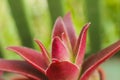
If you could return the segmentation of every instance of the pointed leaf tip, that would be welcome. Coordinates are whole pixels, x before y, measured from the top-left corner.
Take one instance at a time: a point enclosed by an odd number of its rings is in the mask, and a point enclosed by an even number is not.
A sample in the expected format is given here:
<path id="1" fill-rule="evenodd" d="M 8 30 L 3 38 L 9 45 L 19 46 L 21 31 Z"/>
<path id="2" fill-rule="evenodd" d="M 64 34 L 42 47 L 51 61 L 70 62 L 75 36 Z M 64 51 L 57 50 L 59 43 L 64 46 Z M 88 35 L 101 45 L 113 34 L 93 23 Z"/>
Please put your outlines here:
<path id="1" fill-rule="evenodd" d="M 38 52 L 32 49 L 24 47 L 10 46 L 12 47 L 8 47 L 7 49 L 17 53 L 18 54 L 22 57 L 28 62 L 34 66 L 35 67 L 37 67 L 35 68 L 41 71 L 41 72 L 45 73 L 44 70 L 45 69 L 46 69 L 48 65 L 47 66 L 47 62 L 46 64 L 45 61 L 42 55 Z"/>
<path id="2" fill-rule="evenodd" d="M 75 32 L 74 25 L 73 25 L 70 12 L 68 13 L 64 16 L 63 20 L 65 24 L 65 26 L 68 36 L 69 37 L 72 48 L 74 48 L 75 44 L 77 40 L 76 33 Z"/>
<path id="3" fill-rule="evenodd" d="M 47 78 L 46 77 L 44 74 L 36 69 L 31 65 L 25 61 L 13 60 L 8 60 L 0 59 L 0 70 L 5 71 L 17 73 L 25 76 L 31 78 L 29 79 L 39 80 Z"/>
<path id="4" fill-rule="evenodd" d="M 89 27 L 90 23 L 89 23 L 85 25 L 82 30 L 77 41 L 75 52 L 77 53 L 76 60 L 76 64 L 79 66 L 82 64 L 85 53 L 86 45 L 87 31 Z"/>
<path id="5" fill-rule="evenodd" d="M 39 46 L 41 50 L 43 56 L 46 63 L 49 65 L 50 61 L 48 54 L 48 52 L 44 46 L 39 40 L 35 39 L 35 41 Z"/>
<path id="6" fill-rule="evenodd" d="M 66 35 L 65 25 L 61 17 L 58 17 L 54 25 L 52 36 L 53 39 L 55 36 L 59 36 L 61 38 L 62 33 L 65 33 Z"/>

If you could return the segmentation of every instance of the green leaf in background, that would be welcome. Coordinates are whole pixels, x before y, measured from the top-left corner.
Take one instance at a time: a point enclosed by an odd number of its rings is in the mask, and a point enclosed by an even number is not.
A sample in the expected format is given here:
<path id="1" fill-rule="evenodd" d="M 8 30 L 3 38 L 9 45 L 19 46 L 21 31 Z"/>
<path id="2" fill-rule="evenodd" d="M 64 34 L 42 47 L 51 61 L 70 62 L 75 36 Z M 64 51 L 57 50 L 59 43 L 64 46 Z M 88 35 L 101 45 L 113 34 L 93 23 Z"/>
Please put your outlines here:
<path id="1" fill-rule="evenodd" d="M 22 45 L 29 47 L 34 47 L 33 42 L 33 40 L 29 25 L 29 24 L 26 18 L 26 13 L 25 15 L 23 0 L 16 0 L 18 1 L 14 0 L 8 0 L 8 1 L 11 11 L 13 17 L 18 31 L 20 39 L 21 39 Z"/>
<path id="2" fill-rule="evenodd" d="M 113 0 L 115 1 L 111 0 L 106 0 L 105 3 L 106 3 L 106 7 L 108 15 L 108 18 L 115 24 L 117 35 L 118 33 L 119 39 L 120 37 L 120 9 L 119 11 L 120 7 L 120 0 Z"/>
<path id="3" fill-rule="evenodd" d="M 0 46 L 0 58 L 4 56 L 2 55 L 3 53 L 1 45 Z"/>
<path id="4" fill-rule="evenodd" d="M 48 6 L 50 13 L 52 21 L 53 24 L 58 16 L 63 16 L 63 10 L 62 6 L 63 8 L 62 4 L 62 0 L 47 0 L 48 2 Z"/>
<path id="5" fill-rule="evenodd" d="M 89 34 L 90 46 L 91 50 L 90 48 L 90 53 L 94 53 L 99 50 L 101 49 L 101 38 L 102 40 L 101 35 L 103 32 L 102 30 L 101 32 L 101 25 L 100 16 L 99 5 L 99 1 L 101 0 L 85 0 L 85 6 L 84 4 L 85 8 L 86 8 L 84 14 L 85 12 L 86 16 L 87 22 L 91 22 L 91 28 L 89 30 Z"/>

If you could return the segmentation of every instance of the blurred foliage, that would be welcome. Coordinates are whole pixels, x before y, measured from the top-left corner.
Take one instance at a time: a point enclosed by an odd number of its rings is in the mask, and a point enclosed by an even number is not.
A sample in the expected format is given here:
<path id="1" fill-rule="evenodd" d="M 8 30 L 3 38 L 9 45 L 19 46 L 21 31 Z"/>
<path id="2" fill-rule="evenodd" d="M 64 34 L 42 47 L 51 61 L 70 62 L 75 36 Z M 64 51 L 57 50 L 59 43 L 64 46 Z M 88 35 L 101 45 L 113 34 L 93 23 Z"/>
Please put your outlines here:
<path id="1" fill-rule="evenodd" d="M 85 8 L 85 12 L 87 17 L 86 18 L 89 23 L 90 20 L 91 24 L 91 28 L 89 29 L 89 33 L 90 47 L 90 53 L 94 53 L 101 49 L 101 45 L 102 41 L 101 43 L 102 36 L 101 38 L 102 35 L 100 33 L 102 32 L 103 34 L 103 30 L 101 30 L 102 27 L 101 26 L 100 11 L 99 7 L 100 8 L 99 4 L 100 5 L 99 3 L 101 2 L 98 0 L 88 0 L 90 1 L 86 0 L 85 1 L 85 6 L 84 4 Z"/>
<path id="2" fill-rule="evenodd" d="M 33 41 L 32 38 L 33 40 L 31 33 L 28 21 L 27 22 L 26 15 L 24 9 L 24 7 L 23 0 L 17 0 L 19 1 L 13 0 L 8 0 L 9 5 L 13 18 L 17 28 L 19 36 L 21 40 L 21 42 L 23 45 L 24 46 L 30 47 L 33 48 Z"/>
<path id="3" fill-rule="evenodd" d="M 60 0 L 47 0 L 48 4 L 49 11 L 51 16 L 52 23 L 54 23 L 58 16 L 63 16 L 63 14 L 62 1 Z M 53 28 L 53 27 L 52 26 L 52 28 Z"/>
<path id="4" fill-rule="evenodd" d="M 0 47 L 0 57 L 3 57 L 2 53 L 3 53 L 1 44 Z"/>
<path id="5" fill-rule="evenodd" d="M 118 0 L 113 0 L 115 1 L 110 0 L 106 0 L 107 8 L 108 15 L 109 19 L 111 19 L 114 24 L 116 28 L 116 32 L 118 35 L 120 39 L 120 9 L 119 11 L 120 7 L 120 1 Z"/>

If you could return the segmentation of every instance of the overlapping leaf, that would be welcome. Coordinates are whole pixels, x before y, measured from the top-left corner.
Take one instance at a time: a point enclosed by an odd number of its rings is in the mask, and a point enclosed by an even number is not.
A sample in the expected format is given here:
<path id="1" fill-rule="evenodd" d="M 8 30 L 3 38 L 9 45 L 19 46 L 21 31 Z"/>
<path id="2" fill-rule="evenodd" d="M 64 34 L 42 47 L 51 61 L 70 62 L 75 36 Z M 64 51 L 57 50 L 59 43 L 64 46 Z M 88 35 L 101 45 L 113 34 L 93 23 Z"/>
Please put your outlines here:
<path id="1" fill-rule="evenodd" d="M 18 77 L 19 78 L 14 78 L 14 80 L 89 80 L 98 79 L 105 80 L 104 75 L 102 70 L 98 68 L 99 65 L 112 56 L 120 50 L 120 41 L 117 42 L 106 48 L 94 55 L 89 58 L 85 61 L 84 62 L 84 58 L 86 46 L 87 31 L 89 27 L 90 23 L 86 24 L 83 28 L 78 38 L 79 39 L 77 39 L 74 28 L 71 18 L 70 13 L 66 14 L 63 19 L 60 17 L 56 20 L 53 31 L 52 36 L 52 47 L 51 56 L 48 52 L 44 46 L 39 40 L 35 40 L 37 44 L 38 44 L 41 50 L 41 52 L 36 51 L 32 49 L 24 47 L 20 47 L 14 46 L 7 48 L 10 50 L 15 52 L 19 55 L 25 59 L 25 61 L 15 60 L 6 60 L 0 59 L 0 70 L 5 71 L 13 72 L 17 73 L 22 74 L 28 78 Z M 96 75 L 96 77 L 93 76 Z"/>
<path id="2" fill-rule="evenodd" d="M 41 56 L 43 55 L 38 52 L 32 49 L 24 47 L 20 47 L 14 46 L 13 47 L 9 47 L 6 49 L 8 49 L 15 52 L 21 56 L 27 61 L 34 66 L 39 70 L 44 73 L 44 69 L 46 69 L 48 65 L 47 66 L 47 62 L 46 64 L 45 61 L 44 56 Z"/>
<path id="3" fill-rule="evenodd" d="M 47 80 L 46 76 L 44 74 L 33 67 L 31 67 L 33 66 L 28 63 L 24 61 L 12 60 L 6 60 L 0 59 L 0 70 L 12 72 L 18 73 L 26 76 L 32 79 L 37 80 L 42 80 L 46 79 Z"/>
<path id="4" fill-rule="evenodd" d="M 66 61 L 61 62 L 57 61 L 56 61 L 52 63 L 48 69 L 47 68 L 46 75 L 48 76 L 49 80 L 77 80 L 79 76 L 79 72 L 80 74 L 78 67 L 73 64 L 70 63 Z"/>
<path id="5" fill-rule="evenodd" d="M 85 61 L 83 65 L 83 70 L 82 68 L 83 72 L 83 73 L 80 80 L 87 80 L 88 78 L 91 74 L 99 65 L 112 56 L 119 51 L 120 51 L 120 41 L 117 41 L 117 42 L 106 48 L 102 50 L 95 55 L 91 57 L 86 61 Z"/>

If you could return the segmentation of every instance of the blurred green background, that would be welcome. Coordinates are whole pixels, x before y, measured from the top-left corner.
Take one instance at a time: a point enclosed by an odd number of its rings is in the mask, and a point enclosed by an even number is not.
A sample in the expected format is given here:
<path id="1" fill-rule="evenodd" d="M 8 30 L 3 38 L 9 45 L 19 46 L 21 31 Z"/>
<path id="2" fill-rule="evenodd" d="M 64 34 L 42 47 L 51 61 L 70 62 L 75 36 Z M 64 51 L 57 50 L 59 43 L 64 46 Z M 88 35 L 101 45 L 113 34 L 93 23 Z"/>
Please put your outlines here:
<path id="1" fill-rule="evenodd" d="M 108 46 L 116 41 L 120 39 L 120 0 L 0 0 L 0 57 L 3 57 L 7 59 L 21 59 L 19 56 L 7 50 L 6 51 L 6 47 L 16 45 L 25 46 L 33 48 L 38 49 L 38 46 L 34 43 L 34 39 L 39 39 L 46 47 L 50 52 L 51 34 L 52 29 L 55 21 L 58 16 L 64 16 L 67 12 L 71 12 L 72 16 L 72 20 L 73 20 L 76 32 L 78 35 L 82 28 L 87 22 L 91 22 L 91 26 L 89 29 L 87 44 L 87 49 L 86 54 L 89 55 L 95 53 L 103 48 L 107 47 Z M 120 80 L 120 75 L 119 77 L 120 71 L 120 56 L 118 53 L 117 58 L 110 59 L 107 63 L 106 61 L 102 66 L 105 70 L 107 78 L 107 80 Z"/>

